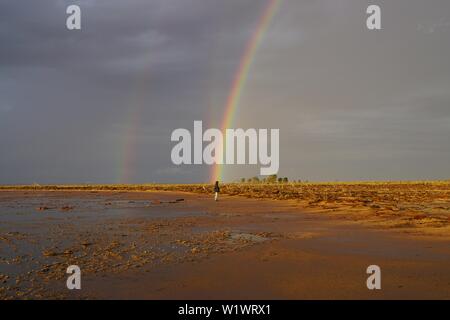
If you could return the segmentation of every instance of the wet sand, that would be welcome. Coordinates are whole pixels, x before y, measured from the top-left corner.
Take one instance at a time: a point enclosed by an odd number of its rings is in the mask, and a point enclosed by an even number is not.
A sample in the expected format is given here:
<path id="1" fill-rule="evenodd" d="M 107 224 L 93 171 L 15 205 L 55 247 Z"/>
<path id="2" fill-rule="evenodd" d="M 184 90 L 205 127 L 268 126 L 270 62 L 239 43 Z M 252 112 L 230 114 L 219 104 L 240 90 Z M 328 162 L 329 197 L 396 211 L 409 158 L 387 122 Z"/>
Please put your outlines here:
<path id="1" fill-rule="evenodd" d="M 343 214 L 336 215 L 307 209 L 290 200 L 249 199 L 235 196 L 223 196 L 217 204 L 210 196 L 180 192 L 42 191 L 0 191 L 0 299 L 50 298 L 67 299 L 353 299 L 450 299 L 450 241 L 448 237 L 407 233 L 357 221 L 346 220 Z M 374 263 L 382 269 L 382 290 L 371 291 L 366 288 L 366 268 Z M 66 288 L 66 268 L 73 264 L 80 266 L 82 274 L 82 290 L 71 291 Z"/>

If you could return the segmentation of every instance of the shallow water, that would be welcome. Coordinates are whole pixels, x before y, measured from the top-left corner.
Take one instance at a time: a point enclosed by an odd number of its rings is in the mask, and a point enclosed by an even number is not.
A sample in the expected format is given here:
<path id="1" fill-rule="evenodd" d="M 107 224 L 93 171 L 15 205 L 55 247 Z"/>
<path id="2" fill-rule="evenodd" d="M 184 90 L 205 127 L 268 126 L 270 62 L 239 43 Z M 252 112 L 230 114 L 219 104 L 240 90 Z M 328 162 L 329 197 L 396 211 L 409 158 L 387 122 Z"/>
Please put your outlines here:
<path id="1" fill-rule="evenodd" d="M 97 243 L 110 241 L 120 233 L 119 238 L 126 244 L 138 241 L 137 237 L 142 236 L 142 232 L 135 230 L 136 223 L 162 219 L 167 220 L 179 218 L 200 216 L 206 214 L 195 209 L 183 208 L 183 201 L 176 201 L 177 197 L 158 199 L 153 197 L 143 200 L 120 199 L 124 195 L 111 196 L 111 194 L 85 194 L 81 196 L 72 193 L 48 194 L 33 194 L 23 193 L 19 197 L 6 193 L 0 200 L 0 275 L 7 275 L 12 280 L 16 279 L 30 272 L 36 272 L 47 265 L 60 262 L 65 258 L 64 251 L 74 251 L 73 248 L 80 247 L 80 243 L 87 242 Z M 173 251 L 181 252 L 185 249 L 169 243 L 154 241 L 150 244 L 141 245 L 142 249 L 150 249 L 154 251 L 169 252 Z M 77 249 L 69 255 L 72 260 L 76 260 L 84 251 Z M 1 285 L 10 285 L 14 281 L 7 281 Z M 46 256 L 45 251 L 50 251 Z"/>

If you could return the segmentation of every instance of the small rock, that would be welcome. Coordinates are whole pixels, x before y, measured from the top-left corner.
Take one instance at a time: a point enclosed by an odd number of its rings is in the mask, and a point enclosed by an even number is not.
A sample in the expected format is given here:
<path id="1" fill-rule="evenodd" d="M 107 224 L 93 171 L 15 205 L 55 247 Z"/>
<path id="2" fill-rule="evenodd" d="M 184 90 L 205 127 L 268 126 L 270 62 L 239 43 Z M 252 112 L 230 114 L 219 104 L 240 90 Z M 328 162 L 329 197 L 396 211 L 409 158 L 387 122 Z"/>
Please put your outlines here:
<path id="1" fill-rule="evenodd" d="M 195 254 L 200 252 L 199 248 L 195 247 L 191 249 L 191 253 Z"/>

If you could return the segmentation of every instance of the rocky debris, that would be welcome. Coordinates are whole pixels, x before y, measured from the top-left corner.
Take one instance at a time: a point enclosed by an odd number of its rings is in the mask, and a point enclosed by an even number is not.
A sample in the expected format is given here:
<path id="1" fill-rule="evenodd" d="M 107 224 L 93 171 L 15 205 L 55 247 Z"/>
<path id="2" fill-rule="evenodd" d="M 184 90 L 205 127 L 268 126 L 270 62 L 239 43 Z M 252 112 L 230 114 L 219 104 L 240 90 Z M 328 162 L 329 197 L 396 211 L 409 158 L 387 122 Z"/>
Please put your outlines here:
<path id="1" fill-rule="evenodd" d="M 7 283 L 7 282 L 9 278 L 9 276 L 7 275 L 0 274 L 0 283 L 4 284 Z"/>
<path id="2" fill-rule="evenodd" d="M 84 247 L 82 248 L 86 248 L 92 245 L 93 245 L 93 243 L 84 241 L 85 242 L 83 242 L 80 244 Z"/>
<path id="3" fill-rule="evenodd" d="M 74 209 L 76 207 L 67 205 L 62 207 L 61 206 L 60 211 L 70 211 Z"/>
<path id="4" fill-rule="evenodd" d="M 48 257 L 62 256 L 67 255 L 72 255 L 74 253 L 73 251 L 68 249 L 60 252 L 55 251 L 50 249 L 51 250 L 45 250 L 42 252 L 43 256 Z"/>
<path id="5" fill-rule="evenodd" d="M 35 209 L 38 211 L 44 211 L 52 209 L 51 207 L 45 206 L 40 206 Z"/>
<path id="6" fill-rule="evenodd" d="M 200 249 L 197 247 L 195 247 L 190 250 L 191 252 L 191 253 L 195 254 L 200 252 Z"/>
<path id="7" fill-rule="evenodd" d="M 268 238 L 253 234 L 247 233 L 233 233 L 230 235 L 230 239 L 232 240 L 248 242 L 253 242 L 258 243 L 263 242 L 269 240 Z"/>

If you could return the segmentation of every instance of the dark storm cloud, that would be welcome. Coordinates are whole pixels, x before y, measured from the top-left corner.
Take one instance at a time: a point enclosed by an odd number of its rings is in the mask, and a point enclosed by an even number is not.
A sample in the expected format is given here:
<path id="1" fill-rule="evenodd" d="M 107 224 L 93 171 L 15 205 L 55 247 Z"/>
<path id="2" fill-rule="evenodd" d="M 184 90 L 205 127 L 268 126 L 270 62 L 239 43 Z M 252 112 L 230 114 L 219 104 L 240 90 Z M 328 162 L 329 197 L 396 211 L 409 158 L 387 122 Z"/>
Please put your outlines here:
<path id="1" fill-rule="evenodd" d="M 209 169 L 205 167 L 174 167 L 170 160 L 170 135 L 173 129 L 181 127 L 191 128 L 195 119 L 214 125 L 220 123 L 226 98 L 239 60 L 265 5 L 263 0 L 218 0 L 117 0 L 77 1 L 43 0 L 38 2 L 1 0 L 0 6 L 0 183 L 62 182 L 116 182 L 121 174 L 126 156 L 131 167 L 130 182 L 162 181 L 183 182 L 206 180 Z M 281 128 L 281 174 L 297 178 L 322 179 L 385 179 L 448 178 L 450 120 L 450 65 L 447 58 L 450 53 L 450 4 L 446 1 L 378 1 L 382 8 L 382 31 L 370 32 L 365 28 L 365 10 L 370 1 L 342 0 L 304 1 L 285 0 L 258 50 L 239 109 L 237 126 Z M 65 27 L 65 10 L 68 4 L 79 4 L 82 10 L 82 31 L 68 31 Z M 230 178 L 252 175 L 254 169 L 242 168 L 230 172 Z"/>
<path id="2" fill-rule="evenodd" d="M 43 1 L 32 5 L 23 1 L 3 1 L 0 5 L 0 42 L 2 46 L 0 53 L 1 135 L 0 140 L 2 152 L 0 177 L 4 183 L 27 182 L 69 182 L 100 181 L 113 182 L 120 174 L 125 156 L 134 159 L 135 175 L 131 178 L 143 181 L 167 178 L 156 173 L 170 172 L 170 136 L 171 130 L 181 126 L 190 126 L 194 119 L 201 119 L 207 112 L 209 105 L 207 93 L 215 41 L 220 38 L 223 43 L 228 42 L 220 54 L 226 70 L 223 74 L 223 82 L 228 84 L 238 57 L 261 8 L 261 4 L 241 1 L 110 1 Z M 65 28 L 66 6 L 78 3 L 82 10 L 82 31 L 70 32 Z M 188 179 L 203 179 L 206 174 L 205 170 L 193 170 L 196 175 Z M 124 155 L 131 151 L 136 155 Z"/>
<path id="3" fill-rule="evenodd" d="M 450 64 L 446 58 L 450 52 L 450 32 L 443 27 L 450 13 L 450 3 L 443 1 L 378 1 L 382 9 L 382 31 L 372 32 L 364 28 L 365 16 L 360 14 L 367 8 L 369 1 L 319 1 L 320 5 L 291 6 L 283 16 L 285 20 L 274 25 L 265 42 L 266 50 L 259 56 L 242 104 L 242 126 L 252 126 L 256 120 L 251 116 L 258 111 L 260 126 L 274 126 L 282 128 L 281 163 L 284 174 L 294 177 L 325 180 L 372 179 L 403 179 L 448 178 L 450 173 L 445 164 L 450 158 L 450 145 L 444 142 L 450 137 L 449 117 L 450 113 Z M 291 30 L 300 30 L 297 41 L 286 42 L 282 49 L 275 47 L 288 24 Z M 439 32 L 425 33 L 417 29 L 417 24 L 430 25 L 440 24 Z M 268 90 L 278 93 L 268 96 L 262 94 Z M 276 117 L 270 111 L 277 105 Z"/>

